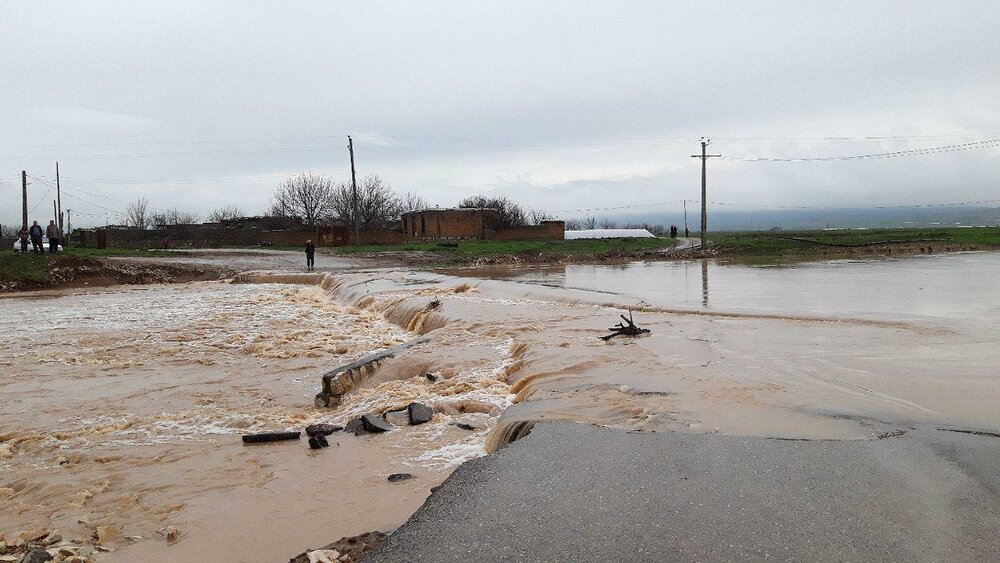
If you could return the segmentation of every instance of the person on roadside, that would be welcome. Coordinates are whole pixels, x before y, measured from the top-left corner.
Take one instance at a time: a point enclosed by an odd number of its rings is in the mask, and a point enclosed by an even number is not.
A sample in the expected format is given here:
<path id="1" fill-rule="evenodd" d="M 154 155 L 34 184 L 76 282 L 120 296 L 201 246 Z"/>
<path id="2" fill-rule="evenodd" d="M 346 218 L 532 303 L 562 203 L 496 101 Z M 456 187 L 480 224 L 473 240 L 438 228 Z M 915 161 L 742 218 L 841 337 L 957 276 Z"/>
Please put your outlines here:
<path id="1" fill-rule="evenodd" d="M 314 265 L 315 245 L 311 239 L 306 241 L 305 247 L 305 251 L 307 263 L 307 270 L 314 270 Z"/>
<path id="2" fill-rule="evenodd" d="M 46 234 L 49 244 L 49 253 L 57 253 L 60 238 L 59 229 L 54 220 L 50 220 L 50 222 L 46 229 Z"/>
<path id="3" fill-rule="evenodd" d="M 35 220 L 29 230 L 29 233 L 32 245 L 33 252 L 40 254 L 44 252 L 42 244 L 42 240 L 44 233 L 40 225 Z"/>
<path id="4" fill-rule="evenodd" d="M 27 226 L 25 224 L 19 232 L 20 246 L 22 253 L 27 253 L 28 249 L 29 237 L 29 231 Z"/>

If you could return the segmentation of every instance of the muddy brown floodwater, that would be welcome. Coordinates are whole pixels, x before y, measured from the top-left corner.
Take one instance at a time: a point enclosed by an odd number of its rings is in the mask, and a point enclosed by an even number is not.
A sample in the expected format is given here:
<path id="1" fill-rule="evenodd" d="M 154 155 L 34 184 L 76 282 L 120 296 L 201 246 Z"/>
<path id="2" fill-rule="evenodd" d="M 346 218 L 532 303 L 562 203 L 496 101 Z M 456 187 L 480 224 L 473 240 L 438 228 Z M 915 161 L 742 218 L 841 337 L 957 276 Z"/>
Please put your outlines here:
<path id="1" fill-rule="evenodd" d="M 80 292 L 53 292 L 0 299 L 0 328 L 10 346 L 1 350 L 0 407 L 0 533 L 56 528 L 68 539 L 87 544 L 96 528 L 118 530 L 100 561 L 279 561 L 347 535 L 398 527 L 458 464 L 502 446 L 541 420 L 571 420 L 636 431 L 712 432 L 794 438 L 871 439 L 918 424 L 1000 431 L 997 330 L 1000 254 L 976 253 L 929 258 L 823 263 L 783 268 L 754 268 L 697 261 L 491 272 L 468 270 L 451 274 L 383 270 L 310 274 L 258 273 L 238 276 L 239 283 L 212 282 Z M 296 429 L 313 422 L 343 423 L 360 414 L 397 408 L 413 401 L 435 406 L 433 422 L 364 438 L 334 433 L 330 448 L 311 452 L 304 442 L 243 446 L 241 432 Z M 431 340 L 386 362 L 336 410 L 312 406 L 324 371 L 422 334 Z M 631 305 L 637 323 L 653 332 L 640 338 L 597 339 Z M 170 544 L 158 532 L 171 525 L 180 530 L 180 539 Z M 391 485 L 385 477 L 396 472 L 412 472 L 416 478 Z"/>

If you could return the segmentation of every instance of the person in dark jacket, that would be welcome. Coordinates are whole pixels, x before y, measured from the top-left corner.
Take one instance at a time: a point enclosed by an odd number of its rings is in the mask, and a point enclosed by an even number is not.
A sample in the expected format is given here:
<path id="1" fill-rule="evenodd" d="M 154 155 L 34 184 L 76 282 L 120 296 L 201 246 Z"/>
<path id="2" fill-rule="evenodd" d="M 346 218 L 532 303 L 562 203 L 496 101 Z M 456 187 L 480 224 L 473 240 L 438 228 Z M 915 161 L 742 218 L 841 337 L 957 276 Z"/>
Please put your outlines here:
<path id="1" fill-rule="evenodd" d="M 31 239 L 32 247 L 34 253 L 43 253 L 42 238 L 44 233 L 40 225 L 35 220 L 29 230 L 29 234 Z"/>
<path id="2" fill-rule="evenodd" d="M 314 269 L 314 264 L 315 246 L 312 240 L 307 240 L 305 247 L 305 251 L 307 263 L 307 270 L 311 270 Z"/>
<path id="3" fill-rule="evenodd" d="M 49 253 L 57 253 L 60 238 L 59 229 L 54 220 L 50 220 L 50 222 L 46 229 L 46 234 L 49 244 Z"/>
<path id="4" fill-rule="evenodd" d="M 27 226 L 23 226 L 19 233 L 21 253 L 27 253 L 29 240 L 29 231 Z"/>

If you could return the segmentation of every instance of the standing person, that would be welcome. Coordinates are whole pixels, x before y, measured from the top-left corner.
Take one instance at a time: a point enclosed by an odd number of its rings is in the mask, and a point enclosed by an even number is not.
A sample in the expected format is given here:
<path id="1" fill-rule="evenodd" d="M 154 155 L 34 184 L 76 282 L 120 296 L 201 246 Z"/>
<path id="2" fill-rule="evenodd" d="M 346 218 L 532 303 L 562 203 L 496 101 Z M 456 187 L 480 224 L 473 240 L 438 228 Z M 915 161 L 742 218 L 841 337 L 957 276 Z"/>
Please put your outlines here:
<path id="1" fill-rule="evenodd" d="M 29 238 L 29 231 L 26 225 L 22 227 L 19 233 L 21 252 L 23 253 L 27 253 Z"/>
<path id="2" fill-rule="evenodd" d="M 32 245 L 33 252 L 39 254 L 44 252 L 42 245 L 43 230 L 36 220 L 29 229 L 29 233 Z"/>
<path id="3" fill-rule="evenodd" d="M 53 253 L 57 252 L 60 239 L 58 225 L 57 227 L 54 220 L 50 220 L 50 222 L 46 229 L 46 233 L 49 243 L 49 252 Z"/>
<path id="4" fill-rule="evenodd" d="M 306 241 L 305 247 L 305 251 L 307 263 L 307 270 L 310 270 L 314 269 L 314 264 L 315 246 L 311 239 Z"/>

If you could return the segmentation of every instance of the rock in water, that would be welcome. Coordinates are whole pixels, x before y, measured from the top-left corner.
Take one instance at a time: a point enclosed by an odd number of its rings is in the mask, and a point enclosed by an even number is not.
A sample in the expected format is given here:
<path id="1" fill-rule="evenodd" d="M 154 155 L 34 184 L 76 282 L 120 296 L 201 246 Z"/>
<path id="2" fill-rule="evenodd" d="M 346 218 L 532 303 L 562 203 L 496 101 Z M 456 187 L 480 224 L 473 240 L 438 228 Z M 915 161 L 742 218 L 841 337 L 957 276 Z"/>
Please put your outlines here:
<path id="1" fill-rule="evenodd" d="M 53 556 L 43 549 L 33 549 L 22 556 L 18 563 L 44 563 L 52 560 Z"/>
<path id="2" fill-rule="evenodd" d="M 308 441 L 310 449 L 319 449 L 322 447 L 318 441 L 316 437 L 310 437 Z"/>
<path id="3" fill-rule="evenodd" d="M 425 405 L 418 403 L 412 403 L 406 408 L 410 425 L 417 425 L 429 422 L 432 418 L 434 413 L 433 409 Z"/>
<path id="4" fill-rule="evenodd" d="M 325 447 L 329 447 L 329 443 L 326 437 L 322 435 L 318 435 L 320 436 L 315 436 L 316 441 L 318 442 L 320 446 Z"/>
<path id="5" fill-rule="evenodd" d="M 379 433 L 386 432 L 392 429 L 392 425 L 387 422 L 380 417 L 372 414 L 366 414 L 361 417 L 362 426 L 366 432 Z"/>
<path id="6" fill-rule="evenodd" d="M 470 424 L 462 422 L 455 422 L 457 423 L 452 423 L 457 427 L 466 430 L 472 431 L 476 431 L 477 429 L 476 427 Z"/>
<path id="7" fill-rule="evenodd" d="M 383 418 L 387 421 L 397 426 L 405 426 L 408 422 L 408 414 L 406 408 L 401 410 L 393 411 L 388 411 L 383 414 Z"/>
<path id="8" fill-rule="evenodd" d="M 344 428 L 345 433 L 352 433 L 356 435 L 363 434 L 365 430 L 363 426 L 362 420 L 360 418 L 349 421 Z"/>
<path id="9" fill-rule="evenodd" d="M 327 436 L 338 431 L 343 430 L 343 427 L 330 424 L 321 423 L 307 426 L 305 429 L 306 434 L 311 437 L 316 436 Z"/>
<path id="10" fill-rule="evenodd" d="M 431 382 L 436 382 L 439 380 L 439 376 L 436 375 L 431 373 L 425 373 L 425 378 Z"/>
<path id="11" fill-rule="evenodd" d="M 412 474 L 406 473 L 396 473 L 388 476 L 387 480 L 393 483 L 403 481 L 412 478 Z"/>

